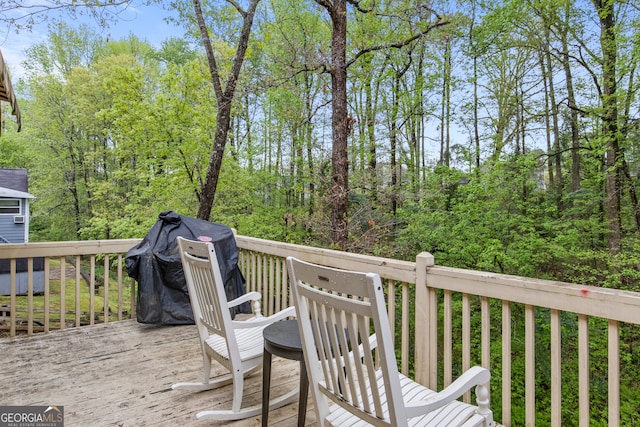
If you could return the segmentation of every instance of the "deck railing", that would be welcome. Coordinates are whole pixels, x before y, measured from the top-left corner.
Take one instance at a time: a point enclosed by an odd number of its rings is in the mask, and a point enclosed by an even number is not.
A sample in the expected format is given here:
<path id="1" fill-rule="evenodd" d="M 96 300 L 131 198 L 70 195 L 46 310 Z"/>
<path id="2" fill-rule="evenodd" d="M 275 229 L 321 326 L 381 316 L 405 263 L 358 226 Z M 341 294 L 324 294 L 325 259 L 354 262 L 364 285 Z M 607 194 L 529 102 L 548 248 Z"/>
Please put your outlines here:
<path id="1" fill-rule="evenodd" d="M 395 329 L 396 349 L 400 370 L 435 390 L 448 384 L 463 370 L 475 364 L 489 368 L 492 374 L 491 393 L 492 407 L 500 423 L 507 426 L 534 425 L 605 425 L 614 426 L 639 424 L 638 384 L 628 384 L 627 373 L 637 368 L 640 342 L 640 294 L 572 284 L 436 266 L 430 253 L 418 254 L 415 263 L 237 236 L 240 267 L 247 281 L 246 288 L 263 293 L 263 313 L 270 314 L 291 303 L 284 259 L 289 255 L 328 266 L 379 273 L 386 285 L 390 320 Z M 7 303 L 9 335 L 16 336 L 19 316 L 26 321 L 25 333 L 34 333 L 40 323 L 42 331 L 135 317 L 135 286 L 124 271 L 123 256 L 139 239 L 106 241 L 15 244 L 0 245 L 0 259 L 10 259 L 15 272 L 15 259 L 45 257 L 45 294 L 41 296 L 15 296 L 15 284 Z M 82 265 L 85 272 L 73 268 L 73 303 L 67 303 L 64 287 L 56 294 L 52 283 L 64 278 L 73 267 L 69 264 Z M 18 298 L 26 300 L 23 316 L 17 315 Z M 34 309 L 34 298 L 44 298 L 44 308 L 38 311 Z M 53 264 L 60 269 L 60 279 L 50 279 Z M 89 287 L 90 299 L 81 302 L 82 287 Z M 578 375 L 566 376 L 575 369 Z M 575 382 L 562 379 L 578 377 Z"/>
<path id="2" fill-rule="evenodd" d="M 413 263 L 237 236 L 237 240 L 241 253 L 240 263 L 250 288 L 262 292 L 272 304 L 266 310 L 269 314 L 287 304 L 289 296 L 284 258 L 289 255 L 327 266 L 378 273 L 386 284 L 390 323 L 395 326 L 396 350 L 401 371 L 433 389 L 441 389 L 464 370 L 477 363 L 492 371 L 492 406 L 504 426 L 538 425 L 621 426 L 621 404 L 627 409 L 622 425 L 640 425 L 639 385 L 630 385 L 624 401 L 620 393 L 621 381 L 627 381 L 624 373 L 637 369 L 639 351 L 633 346 L 640 346 L 640 293 L 436 266 L 433 257 L 427 253 L 419 254 Z M 563 384 L 562 378 L 574 369 L 578 369 L 577 384 Z M 622 330 L 627 342 L 622 350 L 620 340 Z M 596 347 L 604 341 L 606 348 Z M 604 392 L 606 399 L 597 399 Z M 513 390 L 525 390 L 515 395 Z"/>
<path id="3" fill-rule="evenodd" d="M 135 311 L 135 283 L 127 277 L 124 265 L 124 254 L 141 239 L 123 239 L 118 240 L 22 243 L 18 244 L 0 244 L 0 259 L 10 259 L 10 271 L 0 279 L 9 281 L 10 295 L 1 297 L 0 332 L 8 332 L 11 337 L 22 331 L 29 334 L 73 327 L 129 318 Z M 26 295 L 17 296 L 17 280 L 16 267 L 18 259 L 27 259 L 28 286 Z M 34 276 L 33 272 L 34 258 L 44 257 L 43 292 L 34 292 Z"/>

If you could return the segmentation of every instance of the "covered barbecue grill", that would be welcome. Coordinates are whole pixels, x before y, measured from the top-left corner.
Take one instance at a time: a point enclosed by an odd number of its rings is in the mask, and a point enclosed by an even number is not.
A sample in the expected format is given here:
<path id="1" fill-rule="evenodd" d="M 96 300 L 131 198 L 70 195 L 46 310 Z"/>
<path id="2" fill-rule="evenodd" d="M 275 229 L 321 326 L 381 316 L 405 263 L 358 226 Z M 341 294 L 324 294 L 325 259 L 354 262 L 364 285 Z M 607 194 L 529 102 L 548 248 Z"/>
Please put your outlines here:
<path id="1" fill-rule="evenodd" d="M 139 323 L 171 325 L 193 324 L 194 320 L 176 239 L 179 236 L 194 240 L 203 239 L 212 241 L 216 250 L 226 293 L 229 300 L 236 298 L 244 294 L 244 279 L 238 267 L 238 254 L 233 232 L 228 226 L 181 215 L 170 210 L 160 214 L 157 221 L 140 243 L 128 251 L 125 262 L 128 275 L 138 282 L 137 303 L 137 319 Z M 245 303 L 232 309 L 232 316 L 238 313 L 250 313 L 250 305 Z"/>

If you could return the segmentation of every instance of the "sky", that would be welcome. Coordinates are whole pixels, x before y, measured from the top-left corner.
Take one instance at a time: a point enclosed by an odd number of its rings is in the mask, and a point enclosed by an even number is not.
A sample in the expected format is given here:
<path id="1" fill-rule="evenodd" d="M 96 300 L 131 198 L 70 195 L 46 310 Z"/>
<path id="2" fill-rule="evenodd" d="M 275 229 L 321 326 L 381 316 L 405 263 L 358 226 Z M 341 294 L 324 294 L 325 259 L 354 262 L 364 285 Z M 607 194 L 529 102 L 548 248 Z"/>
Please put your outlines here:
<path id="1" fill-rule="evenodd" d="M 182 29 L 164 20 L 170 13 L 154 3 L 148 6 L 141 5 L 129 7 L 121 12 L 118 21 L 111 23 L 108 29 L 98 30 L 105 35 L 109 35 L 110 39 L 118 40 L 132 34 L 143 40 L 145 40 L 158 48 L 165 39 L 174 36 L 182 36 Z M 14 31 L 0 30 L 0 49 L 11 74 L 11 78 L 14 83 L 25 73 L 22 64 L 25 58 L 25 50 L 34 44 L 45 42 L 48 30 L 48 22 L 35 26 L 31 31 L 23 30 L 17 35 Z M 85 17 L 74 21 L 68 18 L 66 22 L 72 27 L 76 27 L 84 23 L 96 29 L 100 28 L 95 21 Z"/>

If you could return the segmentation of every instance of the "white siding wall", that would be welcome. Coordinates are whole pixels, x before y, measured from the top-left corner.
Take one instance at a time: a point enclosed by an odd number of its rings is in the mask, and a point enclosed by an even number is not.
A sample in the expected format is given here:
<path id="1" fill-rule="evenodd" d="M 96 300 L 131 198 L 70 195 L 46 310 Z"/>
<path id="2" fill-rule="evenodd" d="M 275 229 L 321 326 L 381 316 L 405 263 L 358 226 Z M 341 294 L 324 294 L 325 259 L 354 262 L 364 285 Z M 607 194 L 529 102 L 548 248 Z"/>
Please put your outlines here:
<path id="1" fill-rule="evenodd" d="M 28 200 L 24 199 L 21 202 L 21 213 L 18 215 L 25 217 L 24 223 L 20 224 L 14 224 L 14 214 L 0 214 L 0 236 L 2 237 L 11 243 L 23 243 L 29 240 L 27 239 L 28 209 Z"/>

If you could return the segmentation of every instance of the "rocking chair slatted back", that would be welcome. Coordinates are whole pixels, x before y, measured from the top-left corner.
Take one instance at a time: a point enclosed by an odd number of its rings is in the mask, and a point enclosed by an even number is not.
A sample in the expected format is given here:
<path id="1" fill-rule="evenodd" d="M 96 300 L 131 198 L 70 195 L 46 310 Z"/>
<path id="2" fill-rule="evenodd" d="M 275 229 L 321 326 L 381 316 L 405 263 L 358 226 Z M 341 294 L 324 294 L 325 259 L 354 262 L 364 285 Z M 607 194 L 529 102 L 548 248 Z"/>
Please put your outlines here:
<path id="1" fill-rule="evenodd" d="M 489 408 L 488 392 L 489 370 L 476 366 L 467 371 L 439 394 L 419 384 L 399 373 L 387 313 L 383 286 L 379 275 L 324 267 L 288 257 L 287 266 L 290 276 L 307 370 L 320 426 L 354 425 L 360 420 L 376 426 L 493 426 L 492 414 Z M 456 400 L 475 385 L 479 406 L 475 406 Z"/>
<path id="2" fill-rule="evenodd" d="M 198 329 L 203 359 L 202 382 L 176 383 L 171 388 L 195 391 L 209 390 L 229 384 L 233 384 L 233 400 L 231 409 L 216 409 L 204 411 L 197 414 L 198 419 L 236 420 L 259 415 L 262 409 L 261 405 L 242 408 L 244 377 L 262 366 L 264 349 L 263 329 L 272 323 L 295 316 L 295 307 L 289 307 L 267 317 L 262 316 L 260 310 L 261 293 L 255 292 L 248 292 L 231 301 L 227 300 L 220 265 L 214 245 L 210 242 L 192 241 L 179 236 L 177 239 L 194 317 Z M 252 302 L 253 315 L 243 320 L 232 319 L 230 309 L 246 302 Z M 295 400 L 298 390 L 293 390 L 268 402 L 271 408 L 283 406 Z M 228 369 L 229 373 L 211 379 L 211 363 L 213 359 Z"/>
<path id="3" fill-rule="evenodd" d="M 187 283 L 194 285 L 189 289 L 190 298 L 194 298 L 198 301 L 194 306 L 195 314 L 209 332 L 224 336 L 226 333 L 227 325 L 231 320 L 229 309 L 220 309 L 227 306 L 226 298 L 222 299 L 225 294 L 222 282 L 222 277 L 214 277 L 220 275 L 219 268 L 212 268 L 211 260 L 216 258 L 215 250 L 212 244 L 200 245 L 190 244 L 188 240 L 179 238 L 183 263 L 184 275 L 188 276 Z"/>

